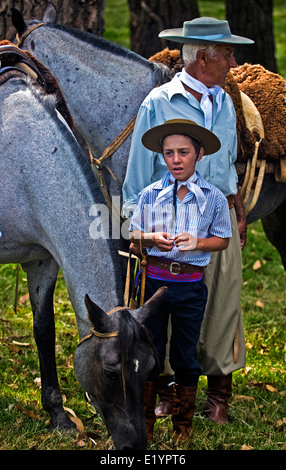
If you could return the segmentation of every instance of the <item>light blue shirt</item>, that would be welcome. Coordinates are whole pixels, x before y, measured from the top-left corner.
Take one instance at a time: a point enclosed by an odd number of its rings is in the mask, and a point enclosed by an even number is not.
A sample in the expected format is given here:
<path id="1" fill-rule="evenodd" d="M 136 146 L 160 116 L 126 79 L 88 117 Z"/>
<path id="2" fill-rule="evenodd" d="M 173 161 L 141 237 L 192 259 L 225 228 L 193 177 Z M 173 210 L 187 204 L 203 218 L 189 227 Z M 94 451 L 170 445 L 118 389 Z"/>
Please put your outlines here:
<path id="1" fill-rule="evenodd" d="M 212 236 L 216 236 L 222 238 L 229 238 L 232 234 L 228 203 L 224 195 L 215 187 L 202 178 L 197 171 L 197 185 L 201 188 L 206 198 L 206 204 L 202 214 L 200 210 L 195 195 L 190 191 L 181 202 L 178 198 L 176 198 L 177 208 L 177 214 L 174 218 L 173 203 L 173 196 L 172 191 L 165 193 L 165 197 L 160 197 L 161 193 L 170 185 L 170 174 L 168 171 L 163 178 L 145 188 L 139 193 L 138 198 L 130 224 L 129 231 L 138 230 L 146 233 L 155 232 L 167 232 L 174 236 L 184 232 L 190 233 L 198 238 L 208 238 Z M 206 266 L 210 261 L 210 253 L 198 250 L 190 251 L 179 251 L 179 247 L 175 247 L 169 252 L 162 252 L 156 247 L 151 247 L 147 249 L 149 255 L 162 257 L 185 263 L 192 264 L 198 266 Z"/>
<path id="2" fill-rule="evenodd" d="M 144 147 L 141 140 L 143 134 L 152 127 L 162 124 L 167 120 L 180 118 L 192 120 L 204 127 L 205 117 L 199 103 L 193 95 L 186 91 L 180 79 L 179 72 L 170 82 L 152 90 L 143 102 L 138 112 L 132 139 L 125 180 L 123 186 L 123 205 L 122 214 L 127 218 L 133 212 L 137 195 L 145 187 L 161 178 L 166 171 L 163 155 L 154 153 Z M 225 196 L 237 193 L 237 175 L 234 163 L 237 157 L 236 113 L 230 96 L 223 90 L 222 95 L 222 105 L 221 110 L 217 112 L 217 105 L 215 99 L 213 106 L 213 118 L 210 130 L 217 135 L 221 142 L 221 149 L 214 154 L 205 156 L 197 163 L 196 168 L 206 180 L 221 190 Z"/>

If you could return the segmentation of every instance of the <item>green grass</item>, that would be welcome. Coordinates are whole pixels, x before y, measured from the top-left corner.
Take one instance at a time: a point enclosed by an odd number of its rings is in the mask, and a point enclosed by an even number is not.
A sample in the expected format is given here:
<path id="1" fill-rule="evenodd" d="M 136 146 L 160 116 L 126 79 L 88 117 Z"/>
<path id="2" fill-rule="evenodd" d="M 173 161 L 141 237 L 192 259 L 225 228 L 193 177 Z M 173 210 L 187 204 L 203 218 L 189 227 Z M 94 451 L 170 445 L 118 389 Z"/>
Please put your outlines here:
<path id="1" fill-rule="evenodd" d="M 180 446 L 172 440 L 172 428 L 169 416 L 156 422 L 154 443 L 148 445 L 148 450 L 237 450 L 250 448 L 254 450 L 282 450 L 286 444 L 286 370 L 285 366 L 286 296 L 285 283 L 286 275 L 277 252 L 265 237 L 260 222 L 256 222 L 248 228 L 248 242 L 243 253 L 243 272 L 242 305 L 247 351 L 247 363 L 245 368 L 234 373 L 233 395 L 229 410 L 231 422 L 228 426 L 218 427 L 204 418 L 202 411 L 205 399 L 206 378 L 201 376 L 191 440 Z M 57 336 L 56 346 L 59 380 L 66 407 L 73 410 L 77 417 L 81 419 L 85 428 L 85 435 L 78 432 L 68 434 L 58 431 L 51 431 L 47 425 L 48 416 L 41 406 L 41 392 L 39 386 L 39 370 L 37 353 L 32 332 L 32 315 L 29 302 L 18 303 L 17 315 L 13 311 L 16 269 L 15 265 L 0 266 L 1 297 L 0 306 L 0 371 L 1 377 L 0 400 L 0 450 L 70 450 L 83 449 L 104 450 L 113 448 L 113 443 L 101 421 L 86 404 L 83 393 L 75 377 L 73 367 L 73 356 L 78 340 L 75 318 L 67 294 L 62 275 L 58 279 L 55 297 L 55 313 Z M 27 284 L 24 273 L 20 271 L 19 299 L 27 294 Z M 253 269 L 258 259 L 261 265 L 260 269 Z"/>
<path id="2" fill-rule="evenodd" d="M 172 440 L 170 417 L 156 421 L 155 441 L 147 447 L 151 450 L 157 449 L 230 450 L 250 449 L 257 450 L 281 450 L 286 448 L 286 376 L 285 358 L 286 304 L 285 273 L 278 253 L 266 239 L 259 221 L 249 227 L 247 244 L 243 252 L 243 270 L 242 305 L 247 351 L 247 363 L 245 368 L 234 373 L 233 397 L 230 402 L 230 425 L 221 427 L 216 426 L 203 417 L 205 377 L 200 379 L 196 410 L 191 439 L 181 447 Z M 58 279 L 55 297 L 55 315 L 57 335 L 56 344 L 58 374 L 65 405 L 82 420 L 86 434 L 51 431 L 47 424 L 48 416 L 41 407 L 41 391 L 39 385 L 39 369 L 37 353 L 32 331 L 32 315 L 29 303 L 24 297 L 27 293 L 27 283 L 24 272 L 20 270 L 19 297 L 23 303 L 18 302 L 17 315 L 13 311 L 14 302 L 16 271 L 15 264 L 0 267 L 0 371 L 1 377 L 0 400 L 0 450 L 70 450 L 89 449 L 93 450 L 112 449 L 113 445 L 102 422 L 86 404 L 83 393 L 75 377 L 73 367 L 73 357 L 78 338 L 74 314 L 69 301 L 62 275 Z M 126 0 L 106 0 L 106 30 L 105 37 L 126 47 L 129 45 L 129 15 Z M 279 69 L 281 75 L 286 76 L 285 29 L 285 11 L 284 0 L 275 0 L 274 21 Z M 201 15 L 224 17 L 223 2 L 200 0 Z M 253 268 L 258 259 L 261 266 L 258 270 Z"/>

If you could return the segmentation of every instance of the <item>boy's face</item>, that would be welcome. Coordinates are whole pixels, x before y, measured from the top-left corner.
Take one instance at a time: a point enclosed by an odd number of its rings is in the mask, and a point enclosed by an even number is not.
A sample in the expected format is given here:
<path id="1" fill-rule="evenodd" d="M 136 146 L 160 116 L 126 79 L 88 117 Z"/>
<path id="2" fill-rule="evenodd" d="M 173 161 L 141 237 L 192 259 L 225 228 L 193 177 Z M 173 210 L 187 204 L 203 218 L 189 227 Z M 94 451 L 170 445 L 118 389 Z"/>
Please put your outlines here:
<path id="1" fill-rule="evenodd" d="M 189 137 L 182 135 L 178 134 L 174 134 L 169 136 L 165 137 L 163 144 L 163 154 L 168 170 L 174 178 L 180 181 L 186 181 L 193 174 L 195 170 L 196 160 L 196 151 Z M 201 147 L 197 161 L 201 159 L 203 155 L 203 148 Z"/>

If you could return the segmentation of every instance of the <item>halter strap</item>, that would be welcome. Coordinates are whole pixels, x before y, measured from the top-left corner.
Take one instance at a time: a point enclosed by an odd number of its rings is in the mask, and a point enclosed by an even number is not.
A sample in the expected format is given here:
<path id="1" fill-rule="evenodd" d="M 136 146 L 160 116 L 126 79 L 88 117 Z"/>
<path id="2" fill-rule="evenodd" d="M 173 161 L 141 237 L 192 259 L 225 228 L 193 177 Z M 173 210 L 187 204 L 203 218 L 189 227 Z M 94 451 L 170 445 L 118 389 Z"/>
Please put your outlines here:
<path id="1" fill-rule="evenodd" d="M 91 327 L 90 329 L 91 333 L 82 338 L 78 344 L 77 347 L 84 342 L 89 339 L 93 336 L 95 336 L 99 338 L 107 338 L 116 337 L 120 334 L 119 333 L 118 331 L 110 332 L 103 333 L 96 331 L 94 327 Z M 126 307 L 117 307 L 107 312 L 107 316 L 108 315 L 112 314 L 118 311 L 126 309 Z"/>
<path id="2" fill-rule="evenodd" d="M 32 32 L 36 29 L 44 25 L 46 23 L 42 22 L 35 25 L 30 29 L 23 33 L 21 37 L 19 37 L 18 33 L 16 36 L 17 42 L 17 46 L 20 48 L 22 45 L 26 37 Z"/>

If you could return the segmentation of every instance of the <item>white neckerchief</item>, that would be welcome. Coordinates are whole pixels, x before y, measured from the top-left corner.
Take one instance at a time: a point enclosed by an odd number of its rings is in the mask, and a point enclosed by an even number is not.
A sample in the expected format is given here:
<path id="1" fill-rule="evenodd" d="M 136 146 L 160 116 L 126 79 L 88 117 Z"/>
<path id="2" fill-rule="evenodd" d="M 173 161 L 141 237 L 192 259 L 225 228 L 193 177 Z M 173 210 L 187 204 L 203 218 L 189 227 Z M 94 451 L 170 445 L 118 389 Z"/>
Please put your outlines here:
<path id="1" fill-rule="evenodd" d="M 195 171 L 192 176 L 186 181 L 178 181 L 178 186 L 177 190 L 182 186 L 186 185 L 190 192 L 191 192 L 195 195 L 201 214 L 204 212 L 206 204 L 206 198 L 202 190 L 195 182 L 197 179 L 197 175 Z M 171 184 L 160 192 L 156 200 L 156 204 L 160 200 L 164 199 L 173 195 L 173 190 L 174 186 L 173 185 L 175 178 L 170 174 L 169 180 L 173 183 Z"/>
<path id="2" fill-rule="evenodd" d="M 211 94 L 216 101 L 218 108 L 218 112 L 220 111 L 222 102 L 222 91 L 221 87 L 217 85 L 213 87 L 208 88 L 201 82 L 197 80 L 186 72 L 184 67 L 179 77 L 182 82 L 183 83 L 198 93 L 202 94 L 200 105 L 204 113 L 205 117 L 205 127 L 210 130 L 212 123 L 212 112 L 213 106 L 209 97 Z"/>

